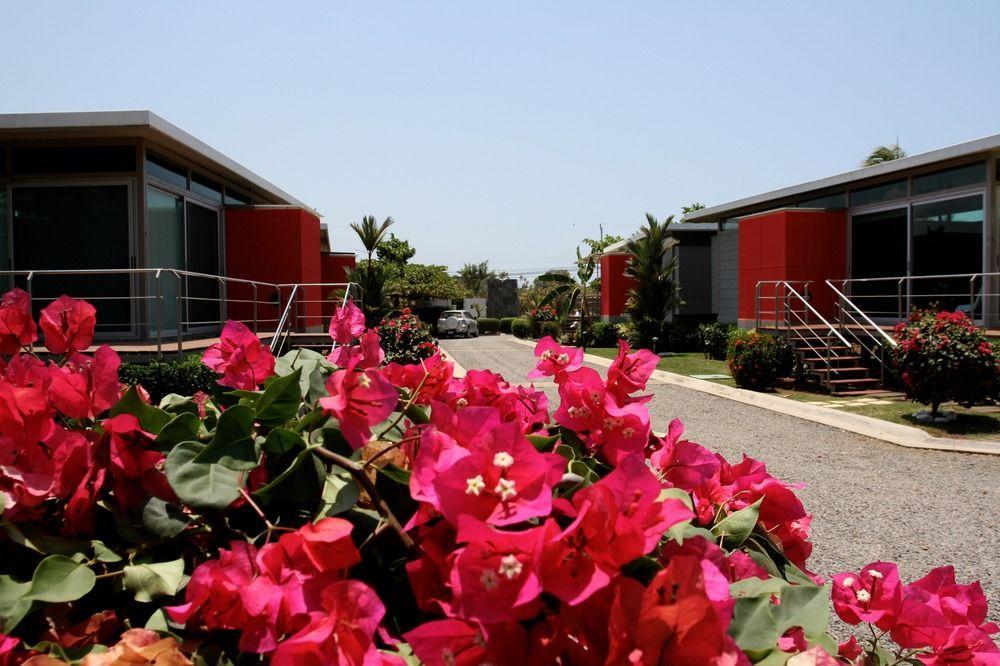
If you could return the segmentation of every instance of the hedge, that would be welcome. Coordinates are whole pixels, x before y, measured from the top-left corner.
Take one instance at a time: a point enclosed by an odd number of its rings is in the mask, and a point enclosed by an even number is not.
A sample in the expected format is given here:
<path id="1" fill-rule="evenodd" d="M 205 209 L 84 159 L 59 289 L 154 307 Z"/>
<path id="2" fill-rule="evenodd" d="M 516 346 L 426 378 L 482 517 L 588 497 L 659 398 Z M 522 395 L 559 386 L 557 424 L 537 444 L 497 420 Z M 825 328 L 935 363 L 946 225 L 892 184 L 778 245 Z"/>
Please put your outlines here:
<path id="1" fill-rule="evenodd" d="M 512 334 L 512 328 L 511 330 L 512 323 L 518 318 L 512 317 L 504 317 L 499 320 L 499 329 L 501 333 Z"/>
<path id="2" fill-rule="evenodd" d="M 530 320 L 523 318 L 517 318 L 511 322 L 511 331 L 513 335 L 519 338 L 531 338 L 532 324 Z"/>
<path id="3" fill-rule="evenodd" d="M 481 318 L 477 320 L 478 324 L 478 329 L 480 334 L 495 334 L 499 332 L 501 325 L 501 320 L 494 318 Z"/>
<path id="4" fill-rule="evenodd" d="M 157 404 L 163 396 L 172 393 L 183 395 L 191 395 L 199 391 L 211 394 L 216 386 L 216 380 L 220 376 L 202 363 L 199 355 L 190 355 L 183 358 L 165 362 L 155 361 L 147 363 L 122 363 L 119 369 L 119 378 L 122 383 L 129 385 L 139 384 L 149 393 L 152 404 Z"/>
<path id="5" fill-rule="evenodd" d="M 558 341 L 561 335 L 561 327 L 559 323 L 555 321 L 545 321 L 540 323 L 539 330 L 540 337 L 550 336 L 554 339 Z"/>

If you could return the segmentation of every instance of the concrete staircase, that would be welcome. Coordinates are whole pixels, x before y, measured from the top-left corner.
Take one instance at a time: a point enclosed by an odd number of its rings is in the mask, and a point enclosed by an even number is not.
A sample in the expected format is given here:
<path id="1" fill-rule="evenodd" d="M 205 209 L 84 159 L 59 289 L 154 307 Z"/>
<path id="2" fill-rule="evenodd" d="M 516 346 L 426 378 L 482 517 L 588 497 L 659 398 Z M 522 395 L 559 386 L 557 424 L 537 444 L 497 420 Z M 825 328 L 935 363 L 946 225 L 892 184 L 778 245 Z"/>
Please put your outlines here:
<path id="1" fill-rule="evenodd" d="M 876 395 L 890 393 L 882 389 L 880 380 L 865 361 L 859 348 L 844 345 L 842 340 L 832 333 L 819 333 L 815 327 L 793 326 L 786 329 L 772 331 L 776 334 L 786 336 L 792 348 L 803 374 L 803 379 L 808 382 L 812 382 L 829 391 L 832 396 Z"/>

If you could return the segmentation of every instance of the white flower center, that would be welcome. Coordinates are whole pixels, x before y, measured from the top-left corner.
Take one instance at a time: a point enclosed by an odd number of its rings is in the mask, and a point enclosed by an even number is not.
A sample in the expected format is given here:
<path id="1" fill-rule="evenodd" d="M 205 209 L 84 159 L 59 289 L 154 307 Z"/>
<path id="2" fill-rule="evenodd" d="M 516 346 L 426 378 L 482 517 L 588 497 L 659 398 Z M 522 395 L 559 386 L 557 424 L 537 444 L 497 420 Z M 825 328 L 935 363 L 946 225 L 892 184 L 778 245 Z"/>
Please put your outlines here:
<path id="1" fill-rule="evenodd" d="M 367 375 L 362 373 L 358 379 L 358 384 L 363 388 L 369 388 L 371 385 L 371 379 Z"/>
<path id="2" fill-rule="evenodd" d="M 523 566 L 512 553 L 501 558 L 500 564 L 498 572 L 509 580 L 511 580 L 519 576 L 523 569 Z"/>
<path id="3" fill-rule="evenodd" d="M 551 350 L 545 350 L 541 355 L 542 360 L 549 360 L 552 358 L 553 354 Z"/>
<path id="4" fill-rule="evenodd" d="M 463 407 L 467 407 L 468 403 L 467 399 L 463 398 L 459 398 L 456 402 L 457 407 L 461 408 Z"/>
<path id="5" fill-rule="evenodd" d="M 556 362 L 560 365 L 565 365 L 569 363 L 570 358 L 567 353 L 560 353 L 556 358 Z"/>
<path id="6" fill-rule="evenodd" d="M 470 495 L 479 496 L 482 491 L 485 487 L 485 483 L 482 475 L 478 475 L 467 479 L 466 495 Z"/>
<path id="7" fill-rule="evenodd" d="M 876 570 L 869 570 L 868 573 L 871 577 L 877 579 L 882 579 L 884 575 L 880 572 Z"/>
<path id="8" fill-rule="evenodd" d="M 858 600 L 864 603 L 870 601 L 871 597 L 870 593 L 867 590 L 861 589 L 856 592 L 856 596 Z"/>
<path id="9" fill-rule="evenodd" d="M 851 577 L 846 577 L 842 582 L 843 586 L 848 588 L 852 587 L 854 583 L 854 579 Z"/>
<path id="10" fill-rule="evenodd" d="M 499 495 L 502 501 L 509 501 L 517 496 L 515 480 L 500 478 L 494 490 L 494 492 Z"/>
<path id="11" fill-rule="evenodd" d="M 495 454 L 493 459 L 493 463 L 497 468 L 506 469 L 511 467 L 514 462 L 514 458 L 508 453 L 504 451 L 500 451 Z"/>
<path id="12" fill-rule="evenodd" d="M 635 430 L 631 427 L 627 427 L 622 430 L 622 435 L 627 438 L 631 438 L 635 433 Z"/>

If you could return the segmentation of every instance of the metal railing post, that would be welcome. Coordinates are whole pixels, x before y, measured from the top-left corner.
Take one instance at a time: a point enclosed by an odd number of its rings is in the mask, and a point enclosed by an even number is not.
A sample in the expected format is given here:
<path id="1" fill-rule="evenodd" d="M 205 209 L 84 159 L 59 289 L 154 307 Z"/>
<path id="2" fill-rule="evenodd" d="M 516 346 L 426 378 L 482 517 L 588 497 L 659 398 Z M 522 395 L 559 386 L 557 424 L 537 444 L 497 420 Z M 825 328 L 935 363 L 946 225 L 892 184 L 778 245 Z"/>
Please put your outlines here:
<path id="1" fill-rule="evenodd" d="M 252 295 L 253 327 L 253 331 L 256 336 L 258 333 L 258 293 L 256 281 L 251 283 L 252 289 Z"/>
<path id="2" fill-rule="evenodd" d="M 157 308 L 157 358 L 162 360 L 162 340 L 163 318 L 163 303 L 160 286 L 161 269 L 157 269 L 154 277 L 155 287 L 155 296 Z"/>
<path id="3" fill-rule="evenodd" d="M 761 284 L 759 281 L 755 286 L 755 328 L 758 329 L 760 328 L 760 296 Z"/>
<path id="4" fill-rule="evenodd" d="M 902 322 L 903 318 L 903 313 L 904 309 L 903 304 L 903 284 L 906 278 L 900 278 L 897 283 L 897 319 Z"/>
<path id="5" fill-rule="evenodd" d="M 177 295 L 175 298 L 175 312 L 176 320 L 177 352 L 180 353 L 183 351 L 183 316 L 182 312 L 184 299 L 186 298 L 186 279 L 182 278 L 180 274 L 175 271 L 171 271 L 177 279 Z"/>
<path id="6" fill-rule="evenodd" d="M 969 291 L 970 299 L 970 320 L 975 321 L 975 281 L 977 276 L 973 275 L 970 279 Z M 985 322 L 985 315 L 984 317 L 984 324 Z"/>
<path id="7" fill-rule="evenodd" d="M 220 291 L 220 322 L 219 320 L 220 330 L 228 318 L 228 308 L 227 287 L 225 279 L 218 275 L 216 279 L 219 285 Z"/>
<path id="8" fill-rule="evenodd" d="M 34 318 L 33 289 L 33 271 L 30 271 L 26 277 L 26 289 L 29 299 L 29 311 Z M 29 345 L 29 351 L 33 351 L 34 347 L 34 342 Z"/>

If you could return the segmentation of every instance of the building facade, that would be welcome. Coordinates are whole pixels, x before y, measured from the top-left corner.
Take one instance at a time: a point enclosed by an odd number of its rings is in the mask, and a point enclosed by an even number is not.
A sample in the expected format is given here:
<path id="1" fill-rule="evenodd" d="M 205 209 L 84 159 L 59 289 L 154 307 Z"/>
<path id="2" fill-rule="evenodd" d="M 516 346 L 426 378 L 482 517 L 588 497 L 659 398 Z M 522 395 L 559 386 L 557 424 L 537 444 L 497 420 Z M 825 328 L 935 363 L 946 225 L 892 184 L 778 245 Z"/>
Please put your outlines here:
<path id="1" fill-rule="evenodd" d="M 281 305 L 281 294 L 252 283 L 343 283 L 346 269 L 354 264 L 353 254 L 332 252 L 316 211 L 258 175 L 149 111 L 115 112 L 0 115 L 0 276 L 4 286 L 30 287 L 36 309 L 63 293 L 92 300 L 99 308 L 99 335 L 120 339 L 148 339 L 154 335 L 215 333 L 225 318 L 274 320 Z M 304 309 L 310 316 L 321 316 L 322 296 L 316 287 Z"/>
<path id="2" fill-rule="evenodd" d="M 1000 180 L 1000 135 L 997 135 L 745 198 L 690 213 L 686 222 L 715 227 L 709 243 L 709 264 L 697 281 L 711 284 L 712 310 L 719 320 L 751 325 L 770 306 L 762 295 L 772 282 L 810 283 L 808 300 L 819 312 L 832 317 L 837 293 L 827 286 L 827 280 L 874 320 L 888 324 L 906 315 L 912 307 L 931 305 L 964 311 L 988 326 L 997 327 L 1000 260 Z M 609 291 L 627 289 L 624 279 L 615 279 L 613 270 Z"/>

